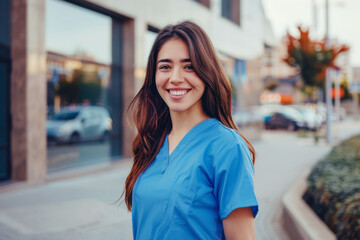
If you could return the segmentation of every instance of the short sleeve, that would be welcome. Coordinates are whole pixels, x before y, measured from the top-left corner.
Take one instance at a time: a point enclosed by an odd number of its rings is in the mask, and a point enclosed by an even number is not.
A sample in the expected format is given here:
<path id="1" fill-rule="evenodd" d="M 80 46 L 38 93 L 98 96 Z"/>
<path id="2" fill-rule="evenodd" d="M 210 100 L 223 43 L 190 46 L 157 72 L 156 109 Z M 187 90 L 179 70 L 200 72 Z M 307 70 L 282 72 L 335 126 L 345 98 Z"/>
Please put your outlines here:
<path id="1" fill-rule="evenodd" d="M 219 214 L 221 219 L 226 218 L 234 209 L 245 207 L 252 207 L 254 218 L 257 214 L 258 210 L 258 204 L 254 190 L 254 169 L 250 155 L 250 152 L 245 142 L 239 140 L 221 148 L 214 157 L 213 167 L 214 173 L 214 193 L 219 205 Z"/>

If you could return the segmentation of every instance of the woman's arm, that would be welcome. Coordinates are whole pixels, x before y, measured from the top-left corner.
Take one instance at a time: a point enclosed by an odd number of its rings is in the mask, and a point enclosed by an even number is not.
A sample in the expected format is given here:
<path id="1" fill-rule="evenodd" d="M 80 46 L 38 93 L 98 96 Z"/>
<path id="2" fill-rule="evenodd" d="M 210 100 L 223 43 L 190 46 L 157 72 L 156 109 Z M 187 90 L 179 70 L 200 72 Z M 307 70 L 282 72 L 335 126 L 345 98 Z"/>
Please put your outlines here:
<path id="1" fill-rule="evenodd" d="M 240 208 L 236 209 L 230 213 L 227 217 L 223 219 L 223 227 L 226 239 L 229 240 L 255 240 L 255 231 L 254 218 L 251 207 L 246 207 L 244 208 Z"/>

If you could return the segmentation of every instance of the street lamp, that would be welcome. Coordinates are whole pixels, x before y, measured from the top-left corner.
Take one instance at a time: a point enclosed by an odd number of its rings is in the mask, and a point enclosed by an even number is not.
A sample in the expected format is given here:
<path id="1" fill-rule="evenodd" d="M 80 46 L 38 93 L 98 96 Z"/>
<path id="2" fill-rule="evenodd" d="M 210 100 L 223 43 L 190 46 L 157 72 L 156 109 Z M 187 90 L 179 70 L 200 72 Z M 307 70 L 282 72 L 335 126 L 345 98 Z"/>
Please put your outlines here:
<path id="1" fill-rule="evenodd" d="M 330 77 L 331 72 L 330 67 L 327 67 L 326 72 L 325 92 L 326 100 L 326 139 L 328 143 L 332 142 L 332 131 L 331 119 L 332 112 L 331 91 L 331 75 Z M 328 0 L 326 0 L 325 3 L 325 43 L 327 50 L 330 46 L 329 39 L 329 4 Z"/>

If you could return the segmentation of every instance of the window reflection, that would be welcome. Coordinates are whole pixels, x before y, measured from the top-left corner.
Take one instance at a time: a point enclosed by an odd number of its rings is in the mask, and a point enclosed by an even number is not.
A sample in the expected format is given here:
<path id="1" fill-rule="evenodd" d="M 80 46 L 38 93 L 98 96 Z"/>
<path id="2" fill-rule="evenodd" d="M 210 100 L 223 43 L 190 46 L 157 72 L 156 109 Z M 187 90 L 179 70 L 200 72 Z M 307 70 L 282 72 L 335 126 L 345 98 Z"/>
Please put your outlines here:
<path id="1" fill-rule="evenodd" d="M 120 129 L 113 129 L 113 118 L 118 115 L 119 108 L 114 109 L 110 107 L 118 104 L 110 101 L 121 102 L 120 91 L 116 99 L 108 97 L 111 86 L 111 18 L 66 2 L 48 0 L 46 10 L 47 84 L 47 116 L 48 166 L 48 172 L 101 162 L 108 162 L 118 158 L 121 152 L 121 134 Z"/>

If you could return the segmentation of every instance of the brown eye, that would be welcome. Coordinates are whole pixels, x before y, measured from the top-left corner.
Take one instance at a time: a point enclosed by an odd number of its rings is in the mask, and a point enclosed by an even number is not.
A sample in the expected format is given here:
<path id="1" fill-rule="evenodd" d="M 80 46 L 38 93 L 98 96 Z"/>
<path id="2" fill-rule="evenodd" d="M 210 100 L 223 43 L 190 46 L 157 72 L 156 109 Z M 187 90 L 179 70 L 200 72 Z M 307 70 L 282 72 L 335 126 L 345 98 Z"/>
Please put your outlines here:
<path id="1" fill-rule="evenodd" d="M 188 65 L 186 65 L 185 68 L 186 70 L 190 70 L 193 71 L 194 69 L 192 65 L 190 64 Z"/>
<path id="2" fill-rule="evenodd" d="M 169 65 L 162 65 L 158 68 L 162 70 L 166 70 L 170 69 L 170 66 Z"/>

